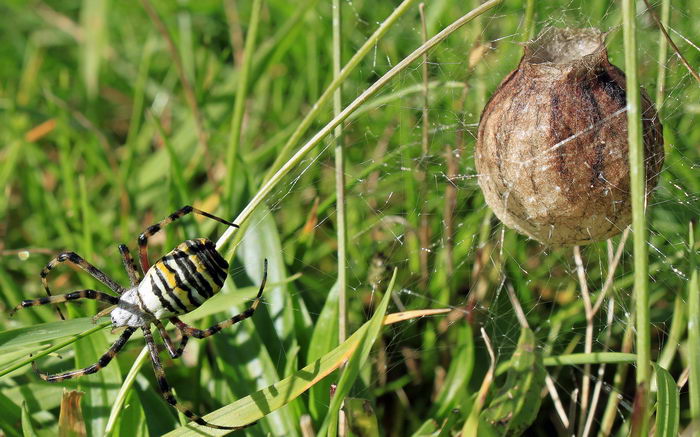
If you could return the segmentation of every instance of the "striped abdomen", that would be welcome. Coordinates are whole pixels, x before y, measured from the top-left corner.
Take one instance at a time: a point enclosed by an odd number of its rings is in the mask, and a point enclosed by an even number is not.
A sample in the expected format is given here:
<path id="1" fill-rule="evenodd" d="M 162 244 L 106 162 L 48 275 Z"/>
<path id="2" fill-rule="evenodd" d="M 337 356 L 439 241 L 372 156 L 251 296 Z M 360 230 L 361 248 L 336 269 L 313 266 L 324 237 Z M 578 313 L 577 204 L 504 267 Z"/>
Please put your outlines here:
<path id="1" fill-rule="evenodd" d="M 144 310 L 153 315 L 156 319 L 160 319 L 192 311 L 220 290 L 227 276 L 228 264 L 224 258 L 216 251 L 214 243 L 207 239 L 201 238 L 183 242 L 153 265 L 148 271 L 138 287 L 138 291 Z"/>

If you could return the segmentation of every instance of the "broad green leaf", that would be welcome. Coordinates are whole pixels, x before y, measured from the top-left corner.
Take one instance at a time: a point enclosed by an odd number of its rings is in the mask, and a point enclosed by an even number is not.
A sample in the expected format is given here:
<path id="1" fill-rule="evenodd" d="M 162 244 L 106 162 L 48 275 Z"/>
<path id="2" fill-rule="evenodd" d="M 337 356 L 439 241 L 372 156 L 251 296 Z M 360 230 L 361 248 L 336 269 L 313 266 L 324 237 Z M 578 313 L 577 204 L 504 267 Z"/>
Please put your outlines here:
<path id="1" fill-rule="evenodd" d="M 0 414 L 0 429 L 6 432 L 8 436 L 17 437 L 22 435 L 17 428 L 16 430 L 16 425 L 21 419 L 22 412 L 20 406 L 16 405 L 6 394 L 4 391 L 0 391 L 0 410 L 3 414 Z"/>
<path id="2" fill-rule="evenodd" d="M 36 433 L 34 429 L 29 411 L 28 411 L 26 402 L 22 402 L 22 409 L 21 418 L 23 437 L 36 437 Z"/>
<path id="3" fill-rule="evenodd" d="M 412 437 L 420 437 L 433 436 L 439 432 L 438 425 L 434 419 L 429 419 L 423 423 L 412 435 Z"/>
<path id="4" fill-rule="evenodd" d="M 453 430 L 457 422 L 461 417 L 461 411 L 458 409 L 453 409 L 448 416 L 443 425 L 440 431 L 437 435 L 437 437 L 449 437 L 453 435 Z"/>
<path id="5" fill-rule="evenodd" d="M 78 386 L 85 394 L 82 400 L 83 413 L 87 426 L 88 436 L 102 436 L 106 427 L 110 409 L 116 398 L 122 379 L 118 361 L 114 359 L 99 371 L 87 377 L 77 378 Z M 107 334 L 103 331 L 99 331 L 77 342 L 75 346 L 76 367 L 81 368 L 94 364 L 108 349 L 111 343 L 107 341 Z"/>
<path id="6" fill-rule="evenodd" d="M 267 207 L 259 207 L 251 218 L 251 225 L 248 229 L 237 251 L 237 255 L 245 267 L 248 275 L 258 285 L 262 279 L 263 259 L 268 258 L 268 280 L 270 284 L 266 289 L 263 297 L 265 310 L 260 314 L 270 314 L 266 317 L 256 315 L 255 324 L 261 331 L 261 335 L 272 356 L 281 357 L 293 342 L 297 340 L 296 330 L 309 331 L 312 325 L 311 319 L 304 303 L 298 294 L 289 293 L 285 280 L 287 276 L 279 234 L 272 214 Z M 282 371 L 285 363 L 279 363 L 278 371 Z"/>
<path id="7" fill-rule="evenodd" d="M 535 334 L 528 328 L 522 327 L 520 336 L 516 349 L 511 360 L 505 383 L 481 415 L 482 421 L 492 426 L 500 435 L 519 436 L 530 426 L 535 419 L 539 410 L 541 399 L 540 393 L 544 386 L 545 372 L 541 355 L 537 348 Z"/>
<path id="8" fill-rule="evenodd" d="M 63 321 L 59 321 L 18 328 L 6 331 L 0 332 L 0 354 L 4 354 L 22 346 L 47 342 L 66 337 L 79 334 L 94 327 L 91 318 L 86 317 L 84 318 L 70 319 Z"/>
<path id="9" fill-rule="evenodd" d="M 474 364 L 474 346 L 472 329 L 470 324 L 466 321 L 455 327 L 458 331 L 458 346 L 452 359 L 442 388 L 435 401 L 431 414 L 432 417 L 443 418 L 450 410 L 456 406 L 456 402 L 460 396 L 468 394 L 468 384 L 470 380 Z"/>
<path id="10" fill-rule="evenodd" d="M 329 292 L 322 310 L 316 322 L 312 337 L 306 362 L 310 362 L 321 357 L 326 353 L 330 351 L 338 345 L 338 326 L 339 322 L 338 311 L 338 288 L 336 282 Z M 312 418 L 317 424 L 323 419 L 330 401 L 330 390 L 331 382 L 329 377 L 312 386 L 310 390 L 309 395 L 308 407 Z"/>
<path id="11" fill-rule="evenodd" d="M 350 431 L 356 436 L 361 437 L 379 437 L 379 427 L 376 415 L 371 402 L 366 399 L 345 397 L 343 408 L 345 412 Z"/>
<path id="12" fill-rule="evenodd" d="M 678 434 L 680 411 L 680 395 L 676 383 L 674 379 L 667 370 L 658 365 L 655 365 L 657 386 L 656 429 L 655 437 L 676 437 Z"/>

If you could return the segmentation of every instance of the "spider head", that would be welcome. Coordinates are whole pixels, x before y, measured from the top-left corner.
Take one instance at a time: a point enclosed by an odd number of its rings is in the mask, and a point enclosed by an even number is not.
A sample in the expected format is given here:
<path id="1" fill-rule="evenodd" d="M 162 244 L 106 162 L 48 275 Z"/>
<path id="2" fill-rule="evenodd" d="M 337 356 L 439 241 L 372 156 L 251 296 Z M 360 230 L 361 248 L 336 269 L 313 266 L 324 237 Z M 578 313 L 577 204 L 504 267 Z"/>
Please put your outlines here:
<path id="1" fill-rule="evenodd" d="M 149 323 L 147 314 L 142 311 L 140 307 L 136 302 L 137 298 L 136 287 L 125 292 L 121 297 L 118 304 L 116 306 L 111 312 L 111 317 L 113 328 L 114 329 L 124 326 L 137 327 L 143 326 Z"/>

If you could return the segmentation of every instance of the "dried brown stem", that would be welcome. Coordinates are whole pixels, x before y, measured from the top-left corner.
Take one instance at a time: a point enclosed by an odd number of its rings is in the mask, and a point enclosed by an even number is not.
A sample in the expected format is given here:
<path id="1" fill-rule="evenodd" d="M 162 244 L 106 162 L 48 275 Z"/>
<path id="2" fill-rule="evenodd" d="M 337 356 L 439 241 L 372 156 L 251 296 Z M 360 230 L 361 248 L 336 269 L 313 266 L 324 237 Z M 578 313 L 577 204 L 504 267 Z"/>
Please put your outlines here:
<path id="1" fill-rule="evenodd" d="M 700 74 L 696 71 L 693 68 L 690 64 L 682 54 L 679 49 L 670 37 L 666 30 L 664 26 L 659 19 L 649 3 L 648 0 L 644 0 L 645 5 L 647 6 L 647 10 L 653 19 L 656 23 L 659 29 L 667 40 L 678 57 L 694 78 L 700 83 Z"/>

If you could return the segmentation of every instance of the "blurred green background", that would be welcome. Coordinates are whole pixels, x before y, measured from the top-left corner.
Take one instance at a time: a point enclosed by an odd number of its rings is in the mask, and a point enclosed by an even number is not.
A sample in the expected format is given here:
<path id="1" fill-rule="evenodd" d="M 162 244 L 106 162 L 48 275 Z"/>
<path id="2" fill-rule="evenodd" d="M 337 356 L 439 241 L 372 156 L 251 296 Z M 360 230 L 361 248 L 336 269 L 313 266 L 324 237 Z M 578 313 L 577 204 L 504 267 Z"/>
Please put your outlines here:
<path id="1" fill-rule="evenodd" d="M 36 378 L 28 365 L 2 373 L 35 352 L 91 327 L 85 317 L 98 311 L 91 302 L 61 308 L 78 322 L 58 322 L 54 308 L 25 309 L 9 320 L 6 313 L 21 300 L 44 296 L 38 272 L 60 250 L 74 250 L 123 284 L 129 283 L 116 247 L 123 242 L 135 250 L 136 236 L 151 224 L 187 203 L 232 220 L 254 195 L 281 153 L 287 140 L 333 78 L 331 8 L 329 2 L 264 0 L 246 88 L 239 87 L 253 1 L 151 1 L 167 32 L 147 14 L 143 3 L 101 0 L 33 1 L 5 0 L 0 7 L 0 303 L 0 428 L 8 435 L 57 435 L 62 388 L 82 390 L 81 410 L 88 436 L 103 435 L 116 396 L 143 343 L 136 335 L 114 363 L 96 375 L 52 386 Z M 354 435 L 451 435 L 463 428 L 490 361 L 478 328 L 485 327 L 500 363 L 509 360 L 521 331 L 503 284 L 512 284 L 536 337 L 537 347 L 546 357 L 583 351 L 586 323 L 571 249 L 549 249 L 504 228 L 489 212 L 476 182 L 473 153 L 479 115 L 489 95 L 521 58 L 521 42 L 548 25 L 612 29 L 608 40 L 611 62 L 624 69 L 619 3 L 600 0 L 536 2 L 529 21 L 524 2 L 508 0 L 455 33 L 429 54 L 429 153 L 422 152 L 423 74 L 420 61 L 409 67 L 344 124 L 343 141 L 346 148 L 348 324 L 350 334 L 368 319 L 385 291 L 392 268 L 399 270 L 389 311 L 451 307 L 449 316 L 420 319 L 384 328 L 349 395 L 368 402 L 346 402 L 349 415 L 372 408 L 368 418 L 351 420 Z M 180 401 L 202 415 L 275 382 L 334 348 L 337 344 L 337 240 L 333 142 L 327 139 L 290 173 L 249 220 L 220 301 L 196 317 L 201 328 L 227 317 L 221 308 L 243 309 L 259 283 L 263 257 L 270 259 L 270 283 L 261 310 L 252 319 L 207 340 L 191 342 L 183 359 L 163 361 Z M 676 381 L 687 366 L 685 322 L 692 255 L 699 247 L 688 247 L 688 224 L 699 216 L 700 88 L 672 51 L 659 56 L 660 35 L 643 3 L 638 3 L 639 70 L 642 83 L 658 107 L 664 128 L 667 161 L 649 208 L 653 359 L 666 352 L 666 366 Z M 344 106 L 421 44 L 421 23 L 416 3 L 376 45 L 341 86 Z M 183 419 L 158 396 L 149 364 L 145 364 L 110 429 L 116 435 L 160 435 L 180 425 Z M 612 314 L 605 303 L 593 321 L 593 351 L 621 351 L 630 325 L 631 247 L 629 243 L 614 274 Z M 326 417 L 333 374 L 304 395 L 243 431 L 250 435 L 302 435 L 302 416 L 310 415 L 309 429 L 318 429 Z M 603 385 L 590 431 L 626 432 L 635 388 L 633 370 L 614 381 L 625 365 L 608 365 L 601 376 L 592 358 L 594 379 Z M 387 1 L 342 1 L 341 49 L 344 64 L 399 3 Z M 670 5 L 670 35 L 693 66 L 700 65 L 700 3 L 680 0 Z M 104 328 L 39 362 L 45 370 L 62 371 L 93 363 L 115 337 Z M 153 241 L 152 260 L 187 238 L 205 236 L 215 240 L 224 230 L 221 224 L 187 218 Z M 427 32 L 430 37 L 479 3 L 438 0 L 425 4 Z M 608 273 L 609 246 L 602 242 L 581 249 L 590 291 L 599 292 Z M 582 364 L 547 368 L 566 410 L 586 371 Z M 551 397 L 544 390 L 541 408 L 527 435 L 566 434 Z M 63 266 L 49 277 L 54 293 L 99 285 Z M 309 138 L 331 118 L 331 105 L 321 112 L 303 138 Z M 680 426 L 688 425 L 690 411 L 685 388 L 681 388 Z M 609 426 L 603 419 L 605 408 L 613 412 Z M 240 120 L 235 114 L 236 98 L 242 103 Z M 656 14 L 662 14 L 661 2 L 651 2 Z M 678 329 L 669 341 L 673 321 Z"/>

